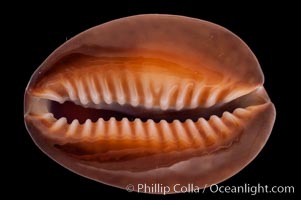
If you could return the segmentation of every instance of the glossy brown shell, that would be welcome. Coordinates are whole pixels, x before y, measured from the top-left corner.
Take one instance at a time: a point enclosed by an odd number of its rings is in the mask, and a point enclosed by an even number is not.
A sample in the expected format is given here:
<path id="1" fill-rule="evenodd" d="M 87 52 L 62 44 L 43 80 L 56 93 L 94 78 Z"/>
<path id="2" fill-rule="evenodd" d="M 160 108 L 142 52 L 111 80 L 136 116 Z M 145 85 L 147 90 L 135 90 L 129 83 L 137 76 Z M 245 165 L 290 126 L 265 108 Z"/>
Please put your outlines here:
<path id="1" fill-rule="evenodd" d="M 215 24 L 197 19 L 179 16 L 150 14 L 123 18 L 91 28 L 69 40 L 52 53 L 34 73 L 26 89 L 24 116 L 27 129 L 35 142 L 43 152 L 60 164 L 78 174 L 103 183 L 122 188 L 131 183 L 137 192 L 137 184 L 145 183 L 149 185 L 159 183 L 172 189 L 175 184 L 186 185 L 191 183 L 201 188 L 227 179 L 247 165 L 260 151 L 269 137 L 275 118 L 275 109 L 263 87 L 263 74 L 256 58 L 246 44 L 231 32 Z M 53 103 L 65 105 L 68 100 L 79 106 L 79 110 L 65 108 L 72 116 L 82 112 L 83 121 L 75 119 L 71 121 L 64 117 L 57 118 L 52 111 Z M 96 109 L 104 114 L 96 120 L 83 118 Z M 112 111 L 134 116 L 133 120 L 127 117 L 117 118 L 111 115 Z"/>

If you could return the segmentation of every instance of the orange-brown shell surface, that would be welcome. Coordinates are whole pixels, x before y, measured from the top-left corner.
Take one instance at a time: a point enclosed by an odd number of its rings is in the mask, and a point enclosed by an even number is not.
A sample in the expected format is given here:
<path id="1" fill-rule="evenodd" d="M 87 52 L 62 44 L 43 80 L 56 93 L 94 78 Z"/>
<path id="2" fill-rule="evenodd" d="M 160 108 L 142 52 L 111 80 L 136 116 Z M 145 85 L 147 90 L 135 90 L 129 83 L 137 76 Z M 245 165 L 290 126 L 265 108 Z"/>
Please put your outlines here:
<path id="1" fill-rule="evenodd" d="M 255 158 L 267 141 L 275 120 L 275 109 L 263 86 L 264 77 L 257 59 L 245 43 L 235 35 L 221 26 L 205 21 L 181 16 L 150 14 L 122 18 L 92 28 L 70 39 L 52 53 L 33 74 L 26 89 L 24 103 L 24 115 L 26 126 L 32 138 L 42 151 L 61 165 L 80 175 L 106 184 L 125 189 L 130 183 L 133 190 L 140 192 L 159 193 L 164 191 L 156 190 L 145 191 L 137 186 L 142 183 L 151 186 L 156 183 L 170 188 L 169 194 L 177 192 L 174 186 L 191 184 L 200 188 L 223 181 L 239 171 Z"/>

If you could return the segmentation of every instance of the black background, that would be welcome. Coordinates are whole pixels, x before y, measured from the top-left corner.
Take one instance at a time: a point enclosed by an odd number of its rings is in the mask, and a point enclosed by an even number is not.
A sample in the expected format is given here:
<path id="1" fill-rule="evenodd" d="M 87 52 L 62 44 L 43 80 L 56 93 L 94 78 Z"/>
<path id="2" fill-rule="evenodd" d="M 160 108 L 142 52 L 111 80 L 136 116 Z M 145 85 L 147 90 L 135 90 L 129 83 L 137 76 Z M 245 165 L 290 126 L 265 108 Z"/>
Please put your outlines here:
<path id="1" fill-rule="evenodd" d="M 10 64 L 7 69 L 12 70 L 13 82 L 9 88 L 14 106 L 10 110 L 13 133 L 9 132 L 13 137 L 5 143 L 9 146 L 5 154 L 10 158 L 3 164 L 10 168 L 4 171 L 10 178 L 6 185 L 10 192 L 9 195 L 13 196 L 21 194 L 23 197 L 62 196 L 103 199 L 106 194 L 111 198 L 117 197 L 128 199 L 249 199 L 295 199 L 299 191 L 297 179 L 300 175 L 297 165 L 296 160 L 300 159 L 297 136 L 300 132 L 297 118 L 293 114 L 299 111 L 297 94 L 299 86 L 297 76 L 298 56 L 293 56 L 295 51 L 293 47 L 297 45 L 294 20 L 296 16 L 292 5 L 272 4 L 265 6 L 253 2 L 229 5 L 223 5 L 216 3 L 210 6 L 183 1 L 181 4 L 174 1 L 136 1 L 124 3 L 118 2 L 104 2 L 97 5 L 87 4 L 77 4 L 75 10 L 73 2 L 68 6 L 52 3 L 31 6 L 18 4 L 18 9 L 12 9 L 9 15 L 3 20 L 7 21 L 9 37 L 2 40 L 8 40 L 10 44 L 8 49 Z M 246 42 L 258 58 L 265 76 L 265 87 L 276 107 L 277 113 L 277 118 L 272 134 L 265 147 L 253 162 L 236 175 L 219 185 L 242 185 L 246 183 L 253 185 L 291 185 L 295 186 L 295 194 L 259 194 L 255 196 L 248 194 L 213 194 L 208 191 L 203 194 L 182 194 L 162 196 L 132 193 L 95 182 L 77 175 L 60 166 L 46 156 L 34 145 L 25 128 L 23 120 L 23 96 L 26 85 L 35 69 L 46 59 L 49 54 L 68 39 L 89 28 L 111 20 L 127 16 L 145 13 L 160 13 L 184 15 L 210 21 L 225 27 L 233 32 Z"/>

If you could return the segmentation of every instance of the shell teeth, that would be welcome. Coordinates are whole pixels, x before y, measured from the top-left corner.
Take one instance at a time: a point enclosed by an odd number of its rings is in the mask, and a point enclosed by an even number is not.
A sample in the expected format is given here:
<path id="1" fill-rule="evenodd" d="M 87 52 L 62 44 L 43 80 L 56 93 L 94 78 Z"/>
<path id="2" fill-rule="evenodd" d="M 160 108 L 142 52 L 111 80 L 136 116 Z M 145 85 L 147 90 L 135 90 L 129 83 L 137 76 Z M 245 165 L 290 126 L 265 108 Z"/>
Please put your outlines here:
<path id="1" fill-rule="evenodd" d="M 151 143 L 150 145 L 152 146 L 156 146 L 159 145 L 159 142 L 157 141 L 161 141 L 159 139 L 159 134 L 156 123 L 152 120 L 147 120 L 146 125 L 147 126 L 145 130 L 147 134 L 147 136 Z"/>
<path id="2" fill-rule="evenodd" d="M 82 133 L 82 137 L 86 137 L 90 136 L 92 128 L 92 121 L 89 119 L 87 119 L 83 125 Z"/>
<path id="3" fill-rule="evenodd" d="M 173 132 L 171 129 L 170 125 L 167 121 L 163 120 L 160 123 L 160 127 L 163 134 L 164 132 L 164 136 L 166 143 L 168 143 L 171 147 L 172 145 L 177 146 L 174 141 L 174 137 Z"/>
<path id="4" fill-rule="evenodd" d="M 105 121 L 101 118 L 100 117 L 96 123 L 95 135 L 94 133 L 95 137 L 96 138 L 105 138 L 105 132 L 106 134 L 105 129 Z"/>
<path id="5" fill-rule="evenodd" d="M 210 144 L 211 143 L 215 143 L 213 142 L 217 141 L 218 136 L 217 135 L 209 123 L 204 118 L 200 118 L 197 122 L 198 127 L 204 131 L 200 132 L 202 133 L 203 138 L 208 138 Z"/>
<path id="6" fill-rule="evenodd" d="M 172 102 L 172 94 L 177 90 L 178 86 L 176 85 L 170 86 L 172 85 L 165 85 L 167 86 L 163 87 L 163 92 L 160 99 L 160 107 L 162 110 L 166 110 L 171 106 Z"/>
<path id="7" fill-rule="evenodd" d="M 110 104 L 112 103 L 112 96 L 108 86 L 108 82 L 107 82 L 106 78 L 100 78 L 100 83 L 99 85 L 101 86 L 103 99 L 105 103 Z"/>
<path id="8" fill-rule="evenodd" d="M 218 89 L 212 89 L 210 92 L 210 94 L 207 99 L 205 105 L 205 107 L 210 107 L 216 104 L 218 95 L 220 91 L 220 89 L 216 88 Z"/>
<path id="9" fill-rule="evenodd" d="M 68 135 L 66 136 L 71 136 L 75 134 L 76 130 L 77 129 L 79 125 L 79 121 L 76 119 L 74 120 L 73 120 L 71 124 L 70 124 L 66 134 Z"/>
<path id="10" fill-rule="evenodd" d="M 88 87 L 90 91 L 90 95 L 93 102 L 93 103 L 97 105 L 98 103 L 99 105 L 101 101 L 100 98 L 96 83 L 95 78 L 91 77 L 89 78 L 88 79 L 88 86 L 90 87 Z"/>
<path id="11" fill-rule="evenodd" d="M 228 112 L 224 112 L 222 116 L 222 118 L 225 122 L 225 120 L 236 127 L 238 127 L 240 124 L 240 120 L 233 114 Z"/>
<path id="12" fill-rule="evenodd" d="M 218 117 L 215 115 L 214 115 L 210 117 L 210 120 L 213 125 L 217 128 L 219 132 L 226 134 L 228 134 L 229 130 L 229 129 L 222 120 L 222 119 Z"/>
<path id="13" fill-rule="evenodd" d="M 144 97 L 144 106 L 147 108 L 152 108 L 153 106 L 153 98 L 152 94 L 150 90 L 150 80 L 146 79 L 146 80 L 141 82 L 142 84 L 143 91 L 145 99 Z"/>
<path id="14" fill-rule="evenodd" d="M 229 112 L 227 111 L 222 114 L 222 118 L 232 119 L 233 117 L 233 115 Z"/>
<path id="15" fill-rule="evenodd" d="M 131 74 L 127 74 L 127 85 L 130 95 L 130 101 L 129 103 L 133 106 L 138 106 L 139 104 L 139 99 L 137 89 L 137 83 L 136 85 L 134 77 Z"/>
<path id="16" fill-rule="evenodd" d="M 117 101 L 120 105 L 124 105 L 126 102 L 125 94 L 122 84 L 123 83 L 119 80 L 121 79 L 116 79 L 112 81 L 114 82 L 113 83 L 115 88 L 116 93 Z"/>
<path id="17" fill-rule="evenodd" d="M 175 120 L 173 124 L 175 129 L 175 133 L 177 134 L 177 138 L 178 138 L 180 143 L 182 144 L 180 145 L 186 146 L 188 147 L 192 142 L 191 143 L 189 136 L 188 138 L 188 134 L 186 130 L 181 122 L 177 120 Z"/>
<path id="18" fill-rule="evenodd" d="M 191 83 L 187 83 L 183 82 L 183 83 L 180 87 L 178 94 L 178 96 L 176 102 L 176 110 L 180 110 L 184 107 L 186 103 L 185 100 L 186 95 L 187 97 L 188 91 L 192 86 L 193 88 L 193 84 Z"/>
<path id="19" fill-rule="evenodd" d="M 147 140 L 147 135 L 145 133 L 144 127 L 142 121 L 138 119 L 136 119 L 133 121 L 134 125 L 134 131 L 138 139 L 143 141 Z"/>
<path id="20" fill-rule="evenodd" d="M 205 144 L 203 140 L 203 139 L 200 134 L 194 134 L 196 133 L 200 132 L 199 131 L 195 123 L 190 119 L 188 119 L 187 121 L 186 119 L 186 124 L 188 131 L 189 132 L 190 132 L 192 136 L 195 143 L 200 146 L 205 146 Z"/>
<path id="21" fill-rule="evenodd" d="M 52 113 L 46 113 L 40 116 L 45 119 L 54 121 L 50 130 L 60 137 L 64 132 L 66 137 L 76 140 L 83 139 L 87 139 L 95 141 L 106 138 L 122 139 L 124 138 L 133 139 L 133 136 L 140 141 L 144 141 L 151 140 L 150 146 L 165 145 L 165 148 L 190 148 L 195 145 L 204 146 L 214 144 L 222 140 L 220 138 L 221 133 L 225 136 L 231 135 L 230 127 L 240 127 L 241 121 L 249 117 L 253 107 L 248 107 L 247 109 L 239 108 L 235 109 L 233 114 L 225 111 L 221 117 L 213 116 L 207 121 L 201 117 L 196 123 L 189 119 L 184 122 L 175 119 L 171 124 L 164 120 L 157 123 L 150 119 L 143 123 L 140 119 L 136 119 L 132 122 L 125 118 L 119 121 L 112 117 L 107 122 L 100 118 L 95 124 L 88 118 L 84 124 L 80 124 L 78 120 L 73 120 L 71 124 L 67 125 L 67 119 L 63 117 L 55 121 Z M 108 74 L 105 74 L 106 78 L 102 77 L 99 78 L 91 76 L 86 79 L 78 81 L 73 85 L 70 81 L 63 82 L 63 86 L 68 92 L 70 98 L 84 105 L 90 105 L 91 101 L 98 106 L 103 101 L 109 104 L 117 99 L 118 103 L 123 104 L 128 100 L 131 105 L 135 106 L 144 103 L 145 107 L 152 108 L 158 103 L 161 109 L 164 110 L 171 108 L 178 110 L 188 107 L 194 108 L 200 105 L 210 106 L 216 103 L 221 90 L 205 87 L 201 84 L 192 83 L 185 81 L 180 85 L 174 82 L 168 82 L 164 85 L 151 85 L 151 80 L 146 79 L 141 82 L 130 75 L 125 78 L 127 85 L 122 85 L 122 79 L 108 79 Z M 48 92 L 49 97 L 55 98 L 61 101 L 64 99 L 54 92 Z M 160 94 L 159 102 L 155 102 L 153 98 Z M 144 94 L 143 98 L 138 97 L 140 93 Z M 138 82 L 142 85 L 137 87 Z M 124 94 L 130 93 L 128 97 Z"/>
<path id="22" fill-rule="evenodd" d="M 122 136 L 125 138 L 130 139 L 134 137 L 135 136 L 131 134 L 132 130 L 130 125 L 130 121 L 126 118 L 124 118 L 121 120 L 121 124 Z"/>
<path id="23" fill-rule="evenodd" d="M 149 109 L 153 107 L 153 100 L 151 96 L 150 98 L 146 99 L 145 103 L 145 107 Z"/>
<path id="24" fill-rule="evenodd" d="M 63 86 L 67 92 L 69 97 L 72 101 L 76 101 L 77 99 L 76 95 L 76 91 L 72 85 L 71 82 L 67 81 L 64 81 L 62 82 Z"/>
<path id="25" fill-rule="evenodd" d="M 121 136 L 118 134 L 119 132 L 117 128 L 118 127 L 117 122 L 117 120 L 113 117 L 111 117 L 108 122 L 108 127 L 107 132 L 109 133 L 108 136 L 108 137 L 112 138 L 117 137 Z"/>
<path id="26" fill-rule="evenodd" d="M 242 108 L 236 108 L 233 113 L 236 114 L 240 115 L 238 114 L 245 114 L 250 112 L 246 109 Z"/>
<path id="27" fill-rule="evenodd" d="M 248 118 L 250 113 L 250 111 L 248 109 L 238 108 L 234 110 L 233 114 L 239 118 Z"/>
<path id="28" fill-rule="evenodd" d="M 157 123 L 150 119 L 143 123 L 140 119 L 135 119 L 134 121 L 130 121 L 126 118 L 122 118 L 121 122 L 112 117 L 107 122 L 100 118 L 98 121 L 93 123 L 90 119 L 86 120 L 84 124 L 80 124 L 78 120 L 74 120 L 68 126 L 66 118 L 61 118 L 56 121 L 53 121 L 48 136 L 65 141 L 72 142 L 76 142 L 84 140 L 93 142 L 110 140 L 119 141 L 131 141 L 132 145 L 141 145 L 148 148 L 154 148 L 161 151 L 173 151 L 183 149 L 194 148 L 205 149 L 210 146 L 218 147 L 223 141 L 230 141 L 240 132 L 234 130 L 239 130 L 241 125 L 241 119 L 234 115 L 228 112 L 224 112 L 221 118 L 214 115 L 208 121 L 201 117 L 196 123 L 189 119 L 184 122 L 180 122 L 179 120 L 175 120 L 171 123 L 168 123 L 165 119 Z M 246 109 L 237 109 L 236 113 L 248 113 L 251 111 L 243 111 Z M 42 116 L 46 119 L 53 116 L 49 113 Z"/>
<path id="29" fill-rule="evenodd" d="M 41 118 L 43 118 L 47 120 L 51 120 L 55 118 L 54 117 L 53 113 L 45 113 L 41 115 Z"/>
<path id="30" fill-rule="evenodd" d="M 203 89 L 202 85 L 199 84 L 194 87 L 192 96 L 191 101 L 191 108 L 195 108 L 199 106 L 199 100 L 201 95 L 204 88 Z"/>
<path id="31" fill-rule="evenodd" d="M 63 117 L 59 119 L 52 125 L 51 129 L 52 131 L 56 131 L 60 129 L 67 124 L 67 119 L 64 117 Z"/>
<path id="32" fill-rule="evenodd" d="M 155 81 L 146 76 L 138 77 L 132 73 L 119 74 L 119 73 L 113 75 L 111 71 L 107 71 L 100 76 L 92 75 L 88 75 L 76 81 L 68 80 L 62 81 L 61 85 L 64 89 L 65 95 L 61 96 L 53 90 L 50 90 L 39 95 L 49 99 L 62 103 L 67 100 L 78 102 L 83 105 L 93 104 L 98 105 L 102 103 L 111 104 L 115 102 L 121 105 L 129 104 L 135 107 L 141 105 L 147 108 L 159 107 L 163 110 L 172 109 L 180 110 L 184 108 L 210 107 L 219 102 L 227 102 L 245 93 L 247 91 L 236 91 L 229 93 L 230 90 L 225 90 L 226 85 L 222 89 L 218 87 L 205 85 L 201 83 L 197 83 L 191 80 L 181 80 L 181 83 L 175 80 L 161 82 Z"/>
<path id="33" fill-rule="evenodd" d="M 84 84 L 82 80 L 80 80 L 78 81 L 77 82 L 78 96 L 81 103 L 81 104 L 85 105 L 88 104 L 89 100 L 88 99 L 87 94 L 85 90 Z"/>
<path id="34" fill-rule="evenodd" d="M 56 92 L 53 90 L 47 90 L 47 92 L 46 92 L 41 95 L 42 97 L 43 98 L 44 98 L 55 101 L 60 102 L 58 103 L 63 103 L 66 99 L 61 96 Z"/>

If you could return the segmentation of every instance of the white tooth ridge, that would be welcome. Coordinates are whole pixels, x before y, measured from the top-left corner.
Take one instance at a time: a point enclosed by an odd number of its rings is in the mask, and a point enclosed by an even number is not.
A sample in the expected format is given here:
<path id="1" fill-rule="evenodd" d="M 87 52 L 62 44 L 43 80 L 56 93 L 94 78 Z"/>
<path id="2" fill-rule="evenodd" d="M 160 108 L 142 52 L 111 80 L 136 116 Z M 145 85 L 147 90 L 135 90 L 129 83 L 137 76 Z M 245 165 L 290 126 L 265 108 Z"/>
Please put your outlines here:
<path id="1" fill-rule="evenodd" d="M 122 83 L 120 79 L 117 79 L 112 82 L 114 82 L 115 92 L 116 90 L 117 101 L 120 105 L 124 105 L 126 103 L 125 94 L 123 90 L 123 88 Z"/>
<path id="2" fill-rule="evenodd" d="M 96 83 L 94 82 L 96 82 L 94 78 L 92 77 L 91 77 L 87 80 L 90 82 L 88 82 L 91 99 L 92 99 L 93 103 L 97 105 L 98 104 L 102 101 L 100 101 L 99 92 L 97 90 Z"/>
<path id="3" fill-rule="evenodd" d="M 134 122 L 135 132 L 138 138 L 144 140 L 146 140 L 147 139 L 144 128 L 143 129 L 142 121 L 139 119 L 135 119 Z"/>
<path id="4" fill-rule="evenodd" d="M 108 122 L 109 123 L 108 128 L 108 133 L 109 133 L 108 137 L 116 138 L 116 136 L 120 136 L 120 134 L 117 129 L 117 120 L 113 117 L 111 117 Z"/>
<path id="5" fill-rule="evenodd" d="M 144 101 L 145 101 L 145 105 L 143 105 L 147 108 L 152 108 L 153 104 L 153 99 L 152 92 L 150 90 L 150 80 L 148 79 L 144 80 L 146 81 L 142 81 L 142 86 L 145 98 Z"/>
<path id="6" fill-rule="evenodd" d="M 52 125 L 51 129 L 55 131 L 55 130 L 59 130 L 61 128 L 67 123 L 67 119 L 64 117 L 63 117 L 59 119 Z"/>
<path id="7" fill-rule="evenodd" d="M 170 142 L 174 142 L 174 136 L 171 129 L 170 130 L 170 126 L 169 123 L 165 120 L 161 120 L 161 124 L 160 122 L 162 131 L 164 134 L 164 139 L 165 137 L 167 141 Z"/>
<path id="8" fill-rule="evenodd" d="M 103 119 L 101 118 L 99 118 L 97 122 L 97 126 L 95 132 L 95 137 L 100 138 L 104 138 L 105 136 L 105 130 L 106 132 L 105 127 L 105 123 Z"/>
<path id="9" fill-rule="evenodd" d="M 233 114 L 238 117 L 243 117 L 247 115 L 249 112 L 250 114 L 250 111 L 246 109 L 240 108 L 238 108 L 234 110 Z"/>
<path id="10" fill-rule="evenodd" d="M 220 118 L 215 115 L 214 115 L 210 117 L 210 121 L 211 119 L 212 121 L 216 126 L 217 127 L 218 127 L 220 131 L 228 130 L 228 128 L 221 119 L 222 118 Z"/>
<path id="11" fill-rule="evenodd" d="M 207 107 L 210 107 L 214 105 L 217 101 L 217 97 L 220 91 L 218 88 L 217 88 L 210 90 L 210 93 L 205 103 L 206 108 Z"/>
<path id="12" fill-rule="evenodd" d="M 153 120 L 149 119 L 150 120 L 146 120 L 148 121 L 146 122 L 148 126 L 147 125 L 148 129 L 148 135 L 149 139 L 152 139 L 149 141 L 153 141 L 158 139 L 158 131 L 156 127 L 156 124 Z"/>
<path id="13" fill-rule="evenodd" d="M 68 93 L 69 97 L 72 101 L 76 101 L 77 100 L 76 93 L 75 89 L 74 88 L 70 82 L 69 81 L 65 81 L 64 80 L 63 85 L 65 88 L 65 89 Z"/>
<path id="14" fill-rule="evenodd" d="M 239 124 L 239 119 L 234 115 L 229 112 L 224 112 L 222 116 L 223 117 L 227 120 L 229 121 L 236 126 L 240 125 Z"/>
<path id="15" fill-rule="evenodd" d="M 77 83 L 78 95 L 81 103 L 84 105 L 88 104 L 89 101 L 88 100 L 85 89 L 84 88 L 83 80 L 80 80 L 75 83 Z"/>
<path id="16" fill-rule="evenodd" d="M 43 97 L 50 100 L 57 101 L 57 102 L 62 103 L 64 102 L 64 98 L 62 97 L 57 93 L 51 90 L 48 91 L 43 94 Z"/>
<path id="17" fill-rule="evenodd" d="M 200 84 L 196 86 L 195 86 L 193 91 L 191 103 L 191 108 L 194 108 L 198 107 L 199 99 L 202 92 L 204 88 L 203 88 L 201 84 Z"/>
<path id="18" fill-rule="evenodd" d="M 92 121 L 89 119 L 87 119 L 83 125 L 82 134 L 83 137 L 87 137 L 91 135 L 92 125 Z"/>
<path id="19" fill-rule="evenodd" d="M 176 132 L 177 132 L 178 137 L 181 142 L 181 143 L 185 143 L 186 145 L 191 143 L 190 140 L 190 139 L 185 128 L 183 127 L 182 123 L 178 120 L 174 120 L 173 124 L 174 124 Z"/>
<path id="20" fill-rule="evenodd" d="M 183 104 L 185 104 L 184 100 L 185 102 L 185 98 L 188 92 L 189 88 L 193 86 L 193 84 L 191 83 L 187 83 L 183 82 L 181 85 L 180 89 L 179 90 L 177 99 L 176 104 L 176 109 L 178 110 L 182 109 L 185 105 Z"/>
<path id="21" fill-rule="evenodd" d="M 222 114 L 222 118 L 231 119 L 233 118 L 233 116 L 230 112 L 226 111 Z"/>
<path id="22" fill-rule="evenodd" d="M 191 119 L 187 119 L 189 120 L 186 120 L 187 128 L 188 126 L 189 131 L 191 134 L 195 142 L 199 144 L 199 142 L 200 144 L 203 140 L 200 134 L 198 129 L 195 124 Z M 201 144 L 204 145 L 204 143 Z"/>
<path id="23" fill-rule="evenodd" d="M 53 113 L 45 113 L 40 116 L 43 118 L 49 120 L 54 119 L 54 117 Z"/>
<path id="24" fill-rule="evenodd" d="M 131 131 L 130 122 L 127 118 L 123 118 L 121 121 L 122 132 L 122 136 L 123 138 L 132 139 L 133 135 L 132 137 Z"/>
<path id="25" fill-rule="evenodd" d="M 214 131 L 208 122 L 208 120 L 207 122 L 204 118 L 200 118 L 198 121 L 198 122 L 203 129 L 204 129 L 204 133 L 211 138 L 212 138 L 216 139 L 217 137 Z"/>
<path id="26" fill-rule="evenodd" d="M 129 74 L 127 74 L 127 84 L 130 94 L 130 104 L 133 106 L 138 106 L 139 102 L 138 94 L 135 82 L 134 83 L 134 78 Z"/>
<path id="27" fill-rule="evenodd" d="M 103 78 L 100 78 L 100 84 L 102 88 L 103 95 L 102 95 L 104 99 L 103 99 L 107 104 L 111 104 L 112 102 L 112 96 L 111 92 L 110 92 L 108 87 L 107 80 L 104 76 Z"/>
<path id="28" fill-rule="evenodd" d="M 76 130 L 79 125 L 79 121 L 76 119 L 74 120 L 73 120 L 71 124 L 70 124 L 67 132 L 67 136 L 71 136 L 75 134 Z"/>
<path id="29" fill-rule="evenodd" d="M 178 86 L 176 85 L 170 86 L 172 85 L 167 85 L 163 87 L 163 91 L 162 95 L 160 99 L 160 107 L 162 110 L 166 110 L 171 106 L 170 104 L 171 100 L 171 96 L 176 90 Z"/>

